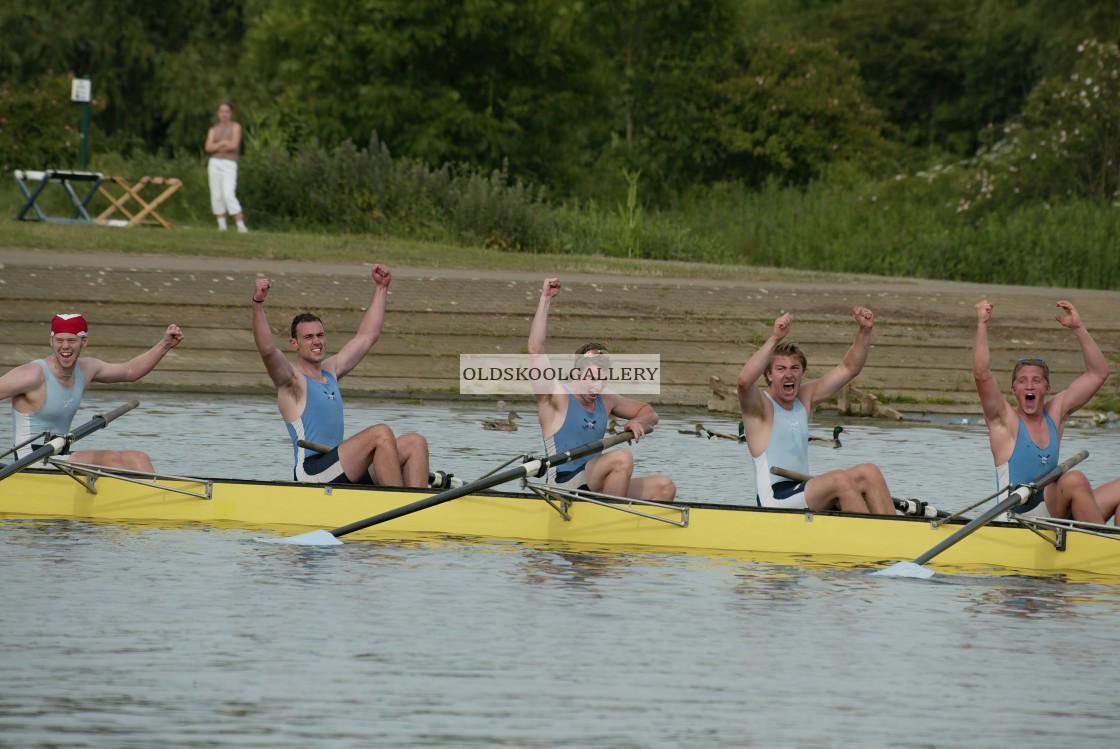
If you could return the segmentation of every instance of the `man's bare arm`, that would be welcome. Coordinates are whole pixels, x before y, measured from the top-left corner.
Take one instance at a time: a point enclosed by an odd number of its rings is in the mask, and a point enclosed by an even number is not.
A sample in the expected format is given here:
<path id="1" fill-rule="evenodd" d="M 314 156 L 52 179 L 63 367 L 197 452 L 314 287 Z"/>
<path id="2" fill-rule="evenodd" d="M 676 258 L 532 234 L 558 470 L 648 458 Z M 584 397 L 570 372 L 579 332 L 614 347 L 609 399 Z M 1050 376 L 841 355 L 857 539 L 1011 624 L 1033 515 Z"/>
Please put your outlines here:
<path id="1" fill-rule="evenodd" d="M 252 299 L 252 324 L 254 339 L 260 355 L 272 382 L 278 388 L 290 387 L 296 375 L 296 369 L 275 345 L 265 311 L 264 304 L 271 286 L 271 281 L 266 278 L 257 278 Z"/>
<path id="2" fill-rule="evenodd" d="M 1069 301 L 1061 300 L 1056 304 L 1067 314 L 1054 316 L 1056 320 L 1065 327 L 1075 331 L 1081 350 L 1086 370 L 1065 390 L 1054 397 L 1063 419 L 1085 405 L 1099 390 L 1110 375 L 1108 363 L 1099 346 L 1085 328 L 1075 307 Z"/>
<path id="3" fill-rule="evenodd" d="M 388 290 L 391 279 L 391 273 L 387 265 L 375 264 L 370 272 L 375 284 L 371 301 L 354 337 L 343 346 L 338 353 L 324 362 L 323 368 L 333 372 L 337 378 L 342 378 L 361 362 L 377 342 L 380 336 L 384 321 Z"/>
<path id="4" fill-rule="evenodd" d="M 802 389 L 809 406 L 814 406 L 829 399 L 859 374 L 866 363 L 869 354 L 874 318 L 872 311 L 864 307 L 857 307 L 852 310 L 853 316 L 858 323 L 857 337 L 840 363 L 821 377 L 803 386 Z"/>
<path id="5" fill-rule="evenodd" d="M 149 350 L 124 363 L 108 363 L 93 359 L 94 364 L 90 379 L 103 383 L 134 382 L 151 372 L 167 353 L 181 342 L 183 334 L 177 325 L 172 324 L 166 330 L 160 341 Z"/>
<path id="6" fill-rule="evenodd" d="M 737 393 L 741 411 L 744 418 L 751 416 L 761 419 L 765 414 L 762 395 L 758 387 L 758 379 L 763 376 L 771 355 L 778 344 L 787 336 L 793 321 L 793 316 L 789 313 L 783 313 L 774 323 L 772 335 L 748 358 L 737 379 Z"/>

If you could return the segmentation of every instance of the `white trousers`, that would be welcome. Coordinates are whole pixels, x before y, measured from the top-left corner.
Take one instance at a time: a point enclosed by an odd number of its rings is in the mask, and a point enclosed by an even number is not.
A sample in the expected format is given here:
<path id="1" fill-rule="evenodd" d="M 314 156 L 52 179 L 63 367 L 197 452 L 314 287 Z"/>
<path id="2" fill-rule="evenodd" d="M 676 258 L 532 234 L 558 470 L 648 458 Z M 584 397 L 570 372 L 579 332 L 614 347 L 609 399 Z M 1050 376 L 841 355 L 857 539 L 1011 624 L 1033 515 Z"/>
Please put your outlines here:
<path id="1" fill-rule="evenodd" d="M 238 162 L 227 159 L 211 158 L 208 163 L 208 171 L 212 209 L 213 213 L 219 216 L 228 214 L 235 216 L 242 213 L 242 208 L 236 196 Z"/>

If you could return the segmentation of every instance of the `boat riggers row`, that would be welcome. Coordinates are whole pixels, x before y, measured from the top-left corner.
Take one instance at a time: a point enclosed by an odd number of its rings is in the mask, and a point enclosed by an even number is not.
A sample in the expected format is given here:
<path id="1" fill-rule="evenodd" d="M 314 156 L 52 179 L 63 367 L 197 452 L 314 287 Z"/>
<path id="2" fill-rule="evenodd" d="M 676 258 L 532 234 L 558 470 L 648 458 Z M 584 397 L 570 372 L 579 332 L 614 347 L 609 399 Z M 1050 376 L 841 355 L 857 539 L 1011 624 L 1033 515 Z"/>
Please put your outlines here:
<path id="1" fill-rule="evenodd" d="M 549 457 L 523 456 L 470 483 L 436 472 L 430 478 L 445 485 L 444 489 L 303 484 L 292 481 L 258 481 L 181 477 L 106 468 L 65 459 L 62 454 L 72 444 L 138 406 L 134 401 L 95 418 L 64 435 L 39 435 L 47 441 L 29 457 L 1 468 L 0 514 L 136 522 L 228 524 L 257 527 L 338 527 L 268 540 L 288 544 L 339 544 L 341 538 L 386 523 L 394 533 L 517 540 L 740 554 L 791 565 L 808 555 L 837 563 L 878 566 L 883 559 L 913 559 L 883 569 L 884 574 L 928 577 L 934 573 L 924 565 L 936 558 L 941 569 L 1013 570 L 1049 574 L 1083 574 L 1120 583 L 1120 530 L 1113 526 L 1050 518 L 1022 517 L 1008 511 L 1030 500 L 1088 456 L 1084 451 L 1030 482 L 996 493 L 973 506 L 998 501 L 975 519 L 929 515 L 928 505 L 919 516 L 892 516 L 677 501 L 666 503 L 618 497 L 538 482 L 550 469 L 634 439 L 631 431 L 607 437 Z M 531 492 L 503 492 L 495 487 L 519 479 Z"/>

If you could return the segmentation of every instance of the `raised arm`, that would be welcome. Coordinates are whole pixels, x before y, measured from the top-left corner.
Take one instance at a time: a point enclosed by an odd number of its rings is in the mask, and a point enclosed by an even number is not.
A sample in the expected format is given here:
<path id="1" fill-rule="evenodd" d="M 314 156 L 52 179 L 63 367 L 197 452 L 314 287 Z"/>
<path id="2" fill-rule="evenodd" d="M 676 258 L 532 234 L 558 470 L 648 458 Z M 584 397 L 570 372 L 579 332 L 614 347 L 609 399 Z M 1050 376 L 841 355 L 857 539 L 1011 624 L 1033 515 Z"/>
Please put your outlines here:
<path id="1" fill-rule="evenodd" d="M 803 385 L 802 390 L 811 405 L 816 405 L 829 399 L 862 371 L 869 354 L 874 318 L 872 311 L 864 307 L 857 307 L 851 312 L 858 325 L 857 337 L 839 364 L 827 372 L 820 378 Z"/>
<path id="2" fill-rule="evenodd" d="M 1075 331 L 1082 353 L 1086 370 L 1070 386 L 1053 398 L 1060 411 L 1062 420 L 1082 407 L 1095 395 L 1110 375 L 1107 361 L 1098 345 L 1085 328 L 1075 307 L 1068 301 L 1062 300 L 1056 303 L 1066 315 L 1056 315 L 1055 319 L 1063 326 Z"/>
<path id="3" fill-rule="evenodd" d="M 992 373 L 990 363 L 990 350 L 988 334 L 988 324 L 991 318 L 993 306 L 989 301 L 983 300 L 975 305 L 977 323 L 973 351 L 973 374 L 985 421 L 991 429 L 994 423 L 1006 426 L 1003 422 L 1009 406 Z"/>
<path id="4" fill-rule="evenodd" d="M 547 329 L 551 300 L 561 292 L 561 281 L 557 278 L 549 278 L 544 280 L 538 306 L 531 325 L 528 341 L 528 352 L 530 356 L 530 366 L 545 368 L 550 367 L 550 362 L 545 351 Z M 532 384 L 535 396 L 539 402 L 550 397 L 556 393 L 556 389 L 551 381 L 533 380 Z"/>
<path id="5" fill-rule="evenodd" d="M 751 417 L 762 418 L 765 414 L 763 397 L 758 387 L 758 381 L 765 371 L 769 360 L 776 346 L 787 336 L 793 321 L 793 316 L 789 313 L 783 313 L 774 323 L 772 335 L 748 358 L 737 379 L 737 393 L 743 418 Z"/>
<path id="6" fill-rule="evenodd" d="M 267 278 L 257 278 L 252 299 L 252 324 L 254 339 L 263 362 L 272 381 L 277 388 L 290 387 L 297 373 L 295 368 L 275 345 L 265 311 L 264 304 L 271 286 L 271 281 Z"/>
<path id="7" fill-rule="evenodd" d="M 138 380 L 151 372 L 167 353 L 181 342 L 183 334 L 177 325 L 172 324 L 166 330 L 161 340 L 149 350 L 124 363 L 109 363 L 94 359 L 88 360 L 87 367 L 93 364 L 89 375 L 93 381 L 105 383 L 130 382 Z"/>
<path id="8" fill-rule="evenodd" d="M 369 352 L 378 340 L 381 333 L 384 320 L 388 290 L 391 279 L 390 268 L 381 264 L 375 264 L 370 272 L 375 285 L 371 301 L 354 337 L 343 346 L 338 354 L 324 361 L 323 368 L 334 373 L 337 378 L 341 378 L 351 371 Z"/>
<path id="9" fill-rule="evenodd" d="M 548 320 L 551 299 L 560 293 L 561 284 L 558 278 L 545 279 L 543 286 L 536 313 L 532 322 L 528 342 L 528 352 L 534 356 L 544 354 Z"/>

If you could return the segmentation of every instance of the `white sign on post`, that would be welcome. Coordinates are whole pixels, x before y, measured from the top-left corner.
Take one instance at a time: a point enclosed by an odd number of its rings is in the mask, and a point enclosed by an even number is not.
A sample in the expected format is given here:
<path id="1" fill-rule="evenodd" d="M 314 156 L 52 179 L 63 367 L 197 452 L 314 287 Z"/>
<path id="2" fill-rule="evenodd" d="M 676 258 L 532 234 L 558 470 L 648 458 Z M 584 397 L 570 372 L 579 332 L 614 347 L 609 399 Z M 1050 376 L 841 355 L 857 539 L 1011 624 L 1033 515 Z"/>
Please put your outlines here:
<path id="1" fill-rule="evenodd" d="M 89 79 L 74 79 L 72 82 L 72 87 L 71 100 L 75 102 L 91 102 L 91 83 Z"/>

